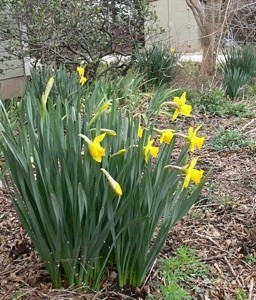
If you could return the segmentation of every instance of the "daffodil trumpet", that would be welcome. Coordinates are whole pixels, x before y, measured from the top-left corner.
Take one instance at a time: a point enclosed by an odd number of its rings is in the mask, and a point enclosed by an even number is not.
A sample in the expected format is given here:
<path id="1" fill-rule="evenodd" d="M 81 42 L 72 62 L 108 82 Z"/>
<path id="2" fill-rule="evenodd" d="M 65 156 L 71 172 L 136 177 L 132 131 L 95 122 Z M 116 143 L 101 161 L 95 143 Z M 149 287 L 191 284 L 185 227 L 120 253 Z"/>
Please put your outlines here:
<path id="1" fill-rule="evenodd" d="M 160 147 L 157 147 L 153 146 L 154 140 L 150 140 L 150 136 L 148 139 L 148 142 L 146 146 L 144 146 L 144 159 L 147 164 L 149 156 L 156 157 L 158 156 L 159 148 Z"/>
<path id="2" fill-rule="evenodd" d="M 166 129 L 160 130 L 156 128 L 154 128 L 154 131 L 160 134 L 161 134 L 160 139 L 160 143 L 170 144 L 170 143 L 175 135 L 176 135 L 176 131 L 172 129 Z"/>
<path id="3" fill-rule="evenodd" d="M 88 146 L 90 154 L 94 160 L 98 162 L 102 162 L 102 157 L 105 156 L 105 150 L 100 144 L 100 143 L 104 138 L 106 135 L 106 133 L 103 133 L 103 134 L 96 136 L 92 142 L 86 135 L 80 134 L 78 136 L 84 139 Z"/>

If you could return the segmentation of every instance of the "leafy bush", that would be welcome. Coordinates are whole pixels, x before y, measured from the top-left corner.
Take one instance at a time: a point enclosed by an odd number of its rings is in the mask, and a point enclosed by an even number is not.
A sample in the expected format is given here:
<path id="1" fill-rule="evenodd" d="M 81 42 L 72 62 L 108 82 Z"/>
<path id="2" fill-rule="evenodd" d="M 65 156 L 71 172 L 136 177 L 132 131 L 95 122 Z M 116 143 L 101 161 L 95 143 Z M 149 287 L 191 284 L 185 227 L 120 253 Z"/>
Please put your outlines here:
<path id="1" fill-rule="evenodd" d="M 142 52 L 135 53 L 135 58 L 136 68 L 141 75 L 145 76 L 145 82 L 146 80 L 145 86 L 155 86 L 157 87 L 170 82 L 174 79 L 176 66 L 175 65 L 178 59 L 178 54 L 174 51 L 165 47 L 155 46 L 154 47 L 147 49 Z"/>
<path id="2" fill-rule="evenodd" d="M 78 1 L 26 0 L 14 1 L 8 0 L 0 1 L 0 34 L 3 39 L 10 42 L 5 43 L 7 52 L 21 57 L 32 57 L 36 63 L 38 62 L 45 65 L 58 66 L 64 64 L 72 69 L 78 65 L 82 60 L 87 68 L 87 76 L 89 79 L 101 76 L 107 71 L 111 69 L 116 71 L 125 72 L 129 67 L 130 61 L 122 59 L 125 57 L 129 57 L 133 55 L 135 51 L 142 48 L 145 41 L 144 36 L 150 36 L 151 31 L 155 31 L 152 26 L 156 19 L 156 15 L 150 8 L 148 1 L 144 0 L 137 1 L 133 0 L 114 0 L 108 1 L 102 0 Z M 113 55 L 116 59 L 112 60 L 111 64 L 101 64 L 104 58 Z M 20 47 L 21 42 L 28 47 Z M 145 20 L 149 26 L 144 28 Z"/>
<path id="3" fill-rule="evenodd" d="M 251 46 L 246 46 L 243 48 L 233 49 L 229 51 L 224 52 L 224 61 L 220 64 L 223 74 L 223 87 L 224 85 L 226 95 L 233 99 L 238 95 L 239 89 L 245 85 L 245 84 L 249 83 L 256 74 L 256 50 Z"/>
<path id="4" fill-rule="evenodd" d="M 170 228 L 186 213 L 196 200 L 207 177 L 202 178 L 204 172 L 195 168 L 198 159 L 194 157 L 189 164 L 189 150 L 202 147 L 205 138 L 197 136 L 198 129 L 189 128 L 187 136 L 172 129 L 160 130 L 156 128 L 156 121 L 162 108 L 173 103 L 175 110 L 173 120 L 179 115 L 189 115 L 192 107 L 186 103 L 185 93 L 180 97 L 175 97 L 173 102 L 164 102 L 164 93 L 160 92 L 151 98 L 148 112 L 131 114 L 129 105 L 121 104 L 120 96 L 107 97 L 110 86 L 103 80 L 91 85 L 79 86 L 79 76 L 70 77 L 70 82 L 74 82 L 74 87 L 68 87 L 66 92 L 60 90 L 61 81 L 57 79 L 64 71 L 54 74 L 55 78 L 51 77 L 46 84 L 40 102 L 33 97 L 38 93 L 27 92 L 17 113 L 17 126 L 14 133 L 3 105 L 1 105 L 1 116 L 0 131 L 3 139 L 0 146 L 8 163 L 16 191 L 16 197 L 13 204 L 23 225 L 49 273 L 54 285 L 58 287 L 63 286 L 63 279 L 70 286 L 90 287 L 99 290 L 107 268 L 117 268 L 120 287 L 126 284 L 140 286 L 162 248 Z M 178 139 L 185 139 L 185 145 L 176 158 L 171 155 Z M 77 90 L 76 97 L 72 98 L 75 90 Z M 196 187 L 191 185 L 191 181 L 196 183 Z"/>

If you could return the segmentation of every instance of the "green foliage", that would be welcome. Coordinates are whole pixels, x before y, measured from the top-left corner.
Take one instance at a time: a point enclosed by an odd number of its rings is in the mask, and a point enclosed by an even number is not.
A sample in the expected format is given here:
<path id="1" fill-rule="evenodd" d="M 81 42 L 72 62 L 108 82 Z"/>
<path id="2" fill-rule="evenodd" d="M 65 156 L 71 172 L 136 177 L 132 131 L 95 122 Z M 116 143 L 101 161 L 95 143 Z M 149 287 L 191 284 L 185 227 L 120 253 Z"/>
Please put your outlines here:
<path id="1" fill-rule="evenodd" d="M 233 49 L 229 51 L 224 52 L 224 61 L 220 65 L 221 69 L 223 73 L 223 84 L 225 91 L 226 95 L 232 99 L 238 96 L 238 93 L 241 87 L 242 87 L 246 84 L 250 83 L 252 79 L 256 74 L 255 72 L 256 68 L 256 51 L 254 47 L 250 46 L 246 46 L 243 48 Z"/>
<path id="2" fill-rule="evenodd" d="M 163 299 L 173 299 L 177 300 L 186 299 L 192 299 L 192 298 L 187 290 L 197 289 L 192 281 L 198 278 L 205 278 L 208 273 L 208 269 L 205 264 L 199 261 L 194 251 L 187 247 L 182 247 L 177 250 L 176 255 L 177 256 L 161 261 L 160 270 L 160 274 L 165 284 L 160 286 Z"/>
<path id="3" fill-rule="evenodd" d="M 170 144 L 162 144 L 159 148 L 158 158 L 145 160 L 145 149 L 150 139 L 157 138 L 153 132 L 161 105 L 170 92 L 160 90 L 150 97 L 147 111 L 142 115 L 130 112 L 132 106 L 126 98 L 132 99 L 132 95 L 138 84 L 127 83 L 128 78 L 124 78 L 126 89 L 120 81 L 108 83 L 108 79 L 95 82 L 91 85 L 79 86 L 77 75 L 68 74 L 64 75 L 64 70 L 58 70 L 47 83 L 43 75 L 33 81 L 22 100 L 16 116 L 17 124 L 14 132 L 3 104 L 1 104 L 1 118 L 0 129 L 2 137 L 0 144 L 15 185 L 16 195 L 13 203 L 21 221 L 46 267 L 55 286 L 61 287 L 64 279 L 67 285 L 88 287 L 99 290 L 107 267 L 117 268 L 120 287 L 126 284 L 140 286 L 162 248 L 171 227 L 184 215 L 195 202 L 200 193 L 207 176 L 196 186 L 182 189 L 181 175 L 182 169 L 164 167 L 169 164 L 176 141 L 175 136 Z M 185 145 L 176 158 L 172 158 L 173 163 L 180 168 L 186 164 L 189 154 Z M 145 129 L 142 138 L 138 137 L 138 129 L 143 121 Z M 103 132 L 107 133 L 100 145 L 95 141 L 95 137 L 102 136 Z M 121 186 L 122 194 L 116 195 L 117 182 Z M 122 94 L 117 87 L 124 89 Z M 39 86 L 40 79 L 43 88 Z M 96 160 L 100 154 L 100 161 Z M 107 177 L 105 171 L 111 178 Z"/>
<path id="4" fill-rule="evenodd" d="M 135 60 L 136 68 L 140 74 L 142 74 L 145 78 L 145 86 L 148 87 L 153 86 L 158 87 L 164 84 L 171 83 L 175 76 L 176 70 L 176 66 L 175 65 L 178 59 L 178 54 L 175 52 L 171 52 L 169 48 L 157 46 L 153 46 L 152 48 L 147 49 L 142 52 L 135 53 Z"/>
<path id="5" fill-rule="evenodd" d="M 256 145 L 255 141 L 254 141 L 247 137 L 241 132 L 235 129 L 233 130 L 226 129 L 222 127 L 220 127 L 217 131 L 215 135 L 210 139 L 210 147 L 215 150 L 220 151 L 226 151 L 244 149 L 255 149 Z"/>
<path id="6" fill-rule="evenodd" d="M 236 296 L 236 300 L 247 300 L 248 298 L 248 294 L 244 289 L 240 288 L 237 293 Z"/>
<path id="7" fill-rule="evenodd" d="M 225 92 L 220 89 L 213 89 L 215 90 L 210 89 L 197 94 L 190 99 L 190 102 L 195 105 L 198 112 L 203 113 L 207 112 L 214 116 L 221 117 L 234 116 L 243 117 L 247 118 L 255 116 L 255 112 L 251 109 L 249 104 L 232 102 L 225 97 Z"/>
<path id="8" fill-rule="evenodd" d="M 134 0 L 130 1 L 126 0 L 109 0 L 111 1 L 99 0 L 81 1 L 77 0 L 71 1 L 47 0 L 43 1 L 39 0 L 22 0 L 18 1 L 6 0 L 0 1 L 0 34 L 3 39 L 8 41 L 6 49 L 10 54 L 14 54 L 20 57 L 31 57 L 37 61 L 44 64 L 54 66 L 58 66 L 62 63 L 68 66 L 72 69 L 82 62 L 86 67 L 86 77 L 90 79 L 105 75 L 106 72 L 115 69 L 116 72 L 124 72 L 129 68 L 130 64 L 129 60 L 124 61 L 123 58 L 133 57 L 134 52 L 143 47 L 145 36 L 150 36 L 150 32 L 156 32 L 153 27 L 156 17 L 147 0 Z M 109 64 L 108 63 L 102 64 L 103 59 L 110 56 L 115 55 L 116 59 Z M 147 22 L 148 27 L 144 27 L 144 22 Z M 20 47 L 20 41 L 21 43 L 27 47 Z"/>
<path id="9" fill-rule="evenodd" d="M 254 265 L 252 264 L 256 264 L 256 256 L 252 255 L 248 255 L 246 256 L 245 257 L 245 261 L 249 264 Z"/>

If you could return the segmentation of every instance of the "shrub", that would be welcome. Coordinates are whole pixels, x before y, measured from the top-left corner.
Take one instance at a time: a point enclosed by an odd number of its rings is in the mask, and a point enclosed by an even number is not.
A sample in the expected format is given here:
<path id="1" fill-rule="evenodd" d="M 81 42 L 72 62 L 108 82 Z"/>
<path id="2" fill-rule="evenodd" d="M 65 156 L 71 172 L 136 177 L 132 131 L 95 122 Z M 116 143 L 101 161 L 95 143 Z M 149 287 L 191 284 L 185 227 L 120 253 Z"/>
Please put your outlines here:
<path id="1" fill-rule="evenodd" d="M 243 48 L 234 49 L 228 52 L 228 51 L 224 52 L 224 61 L 220 64 L 223 74 L 223 84 L 225 91 L 226 95 L 233 99 L 237 96 L 240 88 L 249 83 L 255 75 L 256 65 L 256 53 L 255 49 L 251 46 L 247 46 Z"/>
<path id="2" fill-rule="evenodd" d="M 186 213 L 196 200 L 207 177 L 202 178 L 204 172 L 195 168 L 197 157 L 188 162 L 189 152 L 202 147 L 205 138 L 196 136 L 200 126 L 196 129 L 190 128 L 186 135 L 171 129 L 160 130 L 156 128 L 156 120 L 161 110 L 174 104 L 175 109 L 173 120 L 180 115 L 191 115 L 191 106 L 186 103 L 186 93 L 179 97 L 174 97 L 174 101 L 158 101 L 159 94 L 153 97 L 149 104 L 149 112 L 132 114 L 126 105 L 121 105 L 117 96 L 112 99 L 98 96 L 108 93 L 108 83 L 103 80 L 92 85 L 76 86 L 78 92 L 75 99 L 63 98 L 53 92 L 60 89 L 56 84 L 62 82 L 52 77 L 46 85 L 40 101 L 34 101 L 33 93 L 27 93 L 21 103 L 21 108 L 17 113 L 17 127 L 14 133 L 3 105 L 1 105 L 1 117 L 0 129 L 3 139 L 0 144 L 15 184 L 16 194 L 13 204 L 23 225 L 49 273 L 54 285 L 58 287 L 63 286 L 63 279 L 70 286 L 90 287 L 96 290 L 100 289 L 104 274 L 109 267 L 117 269 L 120 287 L 125 285 L 140 286 L 152 266 L 163 245 L 170 228 Z M 185 145 L 176 158 L 172 155 L 177 139 L 185 139 Z M 57 79 L 61 72 L 54 75 Z M 71 75 L 70 82 L 74 82 Z M 74 76 L 78 83 L 79 78 Z M 192 180 L 197 186 L 192 185 Z"/>
<path id="3" fill-rule="evenodd" d="M 155 31 L 153 24 L 155 21 L 155 14 L 150 8 L 148 1 L 142 0 L 138 1 L 118 0 L 62 1 L 42 0 L 24 0 L 16 1 L 4 0 L 0 2 L 0 34 L 3 39 L 10 41 L 6 44 L 6 50 L 11 54 L 26 58 L 31 57 L 45 65 L 58 66 L 64 64 L 72 69 L 78 65 L 82 60 L 87 68 L 87 77 L 91 79 L 102 75 L 106 72 L 113 69 L 120 72 L 124 72 L 129 68 L 130 60 L 123 60 L 124 57 L 130 57 L 134 52 L 143 47 L 145 36 L 149 36 L 151 31 Z M 101 64 L 102 60 L 110 55 L 114 55 L 117 58 L 110 64 Z M 148 25 L 147 30 L 143 25 L 145 21 Z M 20 42 L 28 47 L 20 47 Z"/>
<path id="4" fill-rule="evenodd" d="M 146 87 L 151 86 L 155 86 L 157 87 L 167 83 L 167 84 L 171 82 L 174 78 L 176 71 L 175 72 L 176 65 L 178 58 L 178 54 L 172 48 L 171 50 L 166 47 L 154 46 L 154 47 L 147 49 L 142 52 L 135 53 L 135 60 L 136 68 L 141 75 L 145 76 L 146 83 L 145 84 Z"/>

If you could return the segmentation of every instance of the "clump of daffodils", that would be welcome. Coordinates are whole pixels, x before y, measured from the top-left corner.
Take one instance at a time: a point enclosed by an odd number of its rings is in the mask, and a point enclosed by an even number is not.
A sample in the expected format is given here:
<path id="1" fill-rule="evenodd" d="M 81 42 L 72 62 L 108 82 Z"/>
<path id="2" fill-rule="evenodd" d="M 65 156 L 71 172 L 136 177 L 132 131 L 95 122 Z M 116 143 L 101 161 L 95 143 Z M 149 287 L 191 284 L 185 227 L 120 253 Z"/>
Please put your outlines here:
<path id="1" fill-rule="evenodd" d="M 175 137 L 183 138 L 187 143 L 191 152 L 193 152 L 198 149 L 201 149 L 205 140 L 205 137 L 197 135 L 202 125 L 200 125 L 194 129 L 193 127 L 189 127 L 186 134 L 181 133 L 172 128 L 164 129 L 160 130 L 154 127 L 154 131 L 159 135 L 159 143 L 169 145 Z M 106 154 L 106 149 L 100 144 L 107 135 L 112 136 L 116 136 L 116 134 L 113 130 L 101 128 L 101 132 L 104 132 L 91 140 L 86 136 L 80 133 L 79 135 L 86 143 L 88 145 L 88 149 L 92 159 L 101 164 L 103 158 Z M 182 167 L 174 165 L 166 165 L 165 168 L 173 168 L 179 170 L 184 176 L 184 182 L 182 186 L 182 190 L 188 187 L 191 181 L 197 185 L 199 184 L 205 171 L 196 169 L 195 166 L 198 160 L 198 157 L 192 159 L 190 163 L 188 163 Z M 164 105 L 173 106 L 174 108 L 174 112 L 172 118 L 173 122 L 180 115 L 188 117 L 191 115 L 192 110 L 192 106 L 186 103 L 186 91 L 179 97 L 174 97 L 173 101 L 164 102 Z M 156 142 L 150 135 L 145 142 L 142 155 L 143 155 L 145 163 L 150 163 L 150 158 L 157 158 L 161 147 L 155 146 Z M 108 171 L 102 168 L 103 173 L 106 175 L 112 188 L 119 197 L 122 196 L 122 190 L 120 184 L 115 181 L 108 172 Z M 137 136 L 140 140 L 147 130 L 147 129 L 139 125 L 137 132 Z M 109 107 L 109 103 L 107 102 L 102 104 L 101 108 L 96 115 L 97 116 L 99 112 L 105 112 Z M 114 157 L 125 153 L 128 149 L 121 149 L 114 153 L 109 157 Z"/>
<path id="2" fill-rule="evenodd" d="M 114 266 L 117 270 L 119 287 L 130 285 L 134 287 L 141 286 L 160 252 L 172 226 L 185 215 L 197 199 L 207 178 L 202 170 L 197 167 L 198 156 L 193 157 L 194 151 L 202 148 L 205 139 L 200 133 L 201 125 L 180 130 L 176 126 L 176 119 L 181 116 L 190 117 L 193 108 L 186 101 L 186 93 L 162 104 L 163 109 L 167 106 L 170 117 L 175 123 L 163 129 L 157 128 L 157 116 L 153 120 L 151 112 L 135 116 L 114 97 L 109 99 L 106 95 L 109 88 L 106 82 L 106 89 L 77 89 L 77 82 L 73 88 L 78 92 L 74 102 L 66 98 L 56 102 L 50 94 L 55 78 L 50 78 L 40 101 L 31 101 L 31 95 L 27 95 L 22 104 L 23 109 L 18 110 L 16 133 L 14 136 L 12 122 L 2 105 L 0 109 L 3 117 L 0 121 L 1 140 L 0 145 L 16 186 L 17 195 L 14 199 L 15 206 L 21 220 L 45 266 L 55 287 L 64 285 L 85 287 L 100 290 L 106 271 Z M 80 85 L 86 84 L 85 71 L 84 67 L 77 67 Z M 177 141 L 185 145 L 178 153 L 173 151 Z M 161 108 L 155 107 L 156 111 L 161 113 Z"/>

